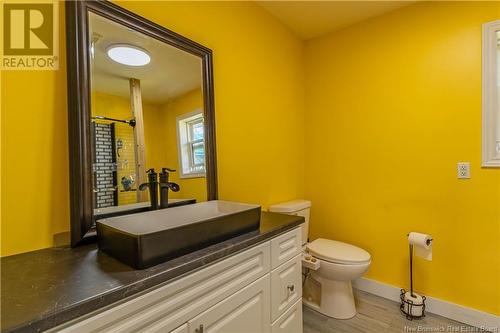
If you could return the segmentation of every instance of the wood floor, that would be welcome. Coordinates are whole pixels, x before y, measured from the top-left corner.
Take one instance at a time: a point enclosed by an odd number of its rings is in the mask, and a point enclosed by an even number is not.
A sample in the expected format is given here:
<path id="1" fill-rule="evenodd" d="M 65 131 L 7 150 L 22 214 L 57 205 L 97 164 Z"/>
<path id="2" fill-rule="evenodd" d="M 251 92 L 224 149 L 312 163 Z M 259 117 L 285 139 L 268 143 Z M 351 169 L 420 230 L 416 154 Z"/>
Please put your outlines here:
<path id="1" fill-rule="evenodd" d="M 390 333 L 409 332 L 474 332 L 474 328 L 464 324 L 439 316 L 428 313 L 424 318 L 417 320 L 409 321 L 401 314 L 398 303 L 361 291 L 355 290 L 354 291 L 358 313 L 354 318 L 347 320 L 338 320 L 327 317 L 319 313 L 304 306 L 303 310 L 304 322 L 304 333 L 353 333 L 357 332 L 370 333 L 382 333 L 386 332 Z"/>

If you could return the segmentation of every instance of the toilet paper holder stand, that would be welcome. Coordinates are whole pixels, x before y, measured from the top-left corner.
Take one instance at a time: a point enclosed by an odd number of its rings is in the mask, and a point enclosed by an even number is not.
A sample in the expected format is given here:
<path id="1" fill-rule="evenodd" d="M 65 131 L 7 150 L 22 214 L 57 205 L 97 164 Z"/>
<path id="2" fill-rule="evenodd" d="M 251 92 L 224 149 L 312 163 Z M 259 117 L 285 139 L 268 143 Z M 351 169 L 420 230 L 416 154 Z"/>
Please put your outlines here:
<path id="1" fill-rule="evenodd" d="M 406 297 L 407 290 L 401 288 L 400 300 L 401 298 L 400 311 L 405 315 L 408 320 L 418 319 L 424 317 L 425 317 L 425 303 L 426 297 L 422 296 L 422 303 L 416 303 Z M 413 289 L 413 244 L 409 243 L 409 260 L 410 282 L 410 295 L 412 298 L 416 298 Z M 427 245 L 430 245 L 433 239 L 427 239 Z M 409 236 L 409 234 L 406 235 Z"/>

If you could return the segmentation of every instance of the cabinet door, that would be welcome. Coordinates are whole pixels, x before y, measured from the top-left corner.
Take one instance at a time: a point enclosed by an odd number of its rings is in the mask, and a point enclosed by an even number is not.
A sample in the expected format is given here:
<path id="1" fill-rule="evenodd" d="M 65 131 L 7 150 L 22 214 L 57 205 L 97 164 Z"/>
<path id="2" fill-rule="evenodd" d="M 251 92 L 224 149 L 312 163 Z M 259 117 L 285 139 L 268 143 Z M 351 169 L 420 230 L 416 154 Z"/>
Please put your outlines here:
<path id="1" fill-rule="evenodd" d="M 280 266 L 271 272 L 271 316 L 273 321 L 283 314 L 289 307 L 302 297 L 302 286 L 301 279 L 302 275 L 301 259 L 301 255 L 299 255 Z"/>
<path id="2" fill-rule="evenodd" d="M 251 333 L 270 332 L 270 310 L 269 306 L 270 302 L 270 286 L 269 275 L 266 275 L 245 288 L 197 316 L 188 322 L 189 329 L 189 333 Z"/>
<path id="3" fill-rule="evenodd" d="M 169 332 L 171 333 L 186 333 L 190 332 L 188 330 L 188 325 L 187 323 L 177 328 L 172 331 Z"/>
<path id="4" fill-rule="evenodd" d="M 302 333 L 303 331 L 302 299 L 299 299 L 295 304 L 273 323 L 272 328 L 272 333 Z"/>

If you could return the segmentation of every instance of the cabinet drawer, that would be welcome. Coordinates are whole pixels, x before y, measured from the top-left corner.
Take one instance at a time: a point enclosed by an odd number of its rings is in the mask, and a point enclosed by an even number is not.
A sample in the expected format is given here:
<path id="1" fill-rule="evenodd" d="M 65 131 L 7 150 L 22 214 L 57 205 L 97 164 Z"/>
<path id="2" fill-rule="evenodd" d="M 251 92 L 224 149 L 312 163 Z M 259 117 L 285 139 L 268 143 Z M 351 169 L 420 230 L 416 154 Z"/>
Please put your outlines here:
<path id="1" fill-rule="evenodd" d="M 301 228 L 299 227 L 290 231 L 271 240 L 271 265 L 272 269 L 276 268 L 276 267 L 294 257 L 301 252 Z"/>
<path id="2" fill-rule="evenodd" d="M 168 332 L 185 323 L 190 319 L 231 295 L 269 272 L 270 268 L 270 244 L 267 242 L 235 255 L 224 260 L 195 272 L 175 281 L 138 296 L 134 296 L 128 301 L 115 305 L 109 309 L 72 324 L 66 324 L 56 328 L 56 332 L 104 332 L 108 333 L 143 332 Z"/>
<path id="3" fill-rule="evenodd" d="M 271 272 L 271 316 L 273 321 L 283 314 L 289 307 L 302 298 L 302 288 L 301 277 L 302 279 L 301 255 L 298 255 L 280 266 Z"/>
<path id="4" fill-rule="evenodd" d="M 302 333 L 303 331 L 302 299 L 300 299 L 280 317 L 273 323 L 271 331 L 273 333 Z"/>
<path id="5" fill-rule="evenodd" d="M 269 275 L 261 278 L 245 288 L 199 315 L 188 322 L 189 333 L 261 333 L 270 332 L 270 295 L 269 297 L 270 290 Z"/>

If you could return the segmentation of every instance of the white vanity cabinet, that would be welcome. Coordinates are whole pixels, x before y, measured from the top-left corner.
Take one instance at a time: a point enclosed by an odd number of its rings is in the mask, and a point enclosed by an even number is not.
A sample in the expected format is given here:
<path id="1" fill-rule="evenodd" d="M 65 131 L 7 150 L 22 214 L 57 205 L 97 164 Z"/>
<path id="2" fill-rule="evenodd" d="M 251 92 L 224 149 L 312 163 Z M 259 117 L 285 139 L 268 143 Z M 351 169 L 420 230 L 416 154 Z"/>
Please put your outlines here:
<path id="1" fill-rule="evenodd" d="M 302 308 L 301 303 L 302 289 L 301 276 L 300 245 L 301 229 L 299 227 L 196 271 L 174 281 L 154 288 L 103 309 L 50 330 L 50 332 L 79 333 L 93 332 L 114 333 L 131 332 L 198 333 L 217 332 L 224 333 L 293 332 L 302 333 Z"/>

